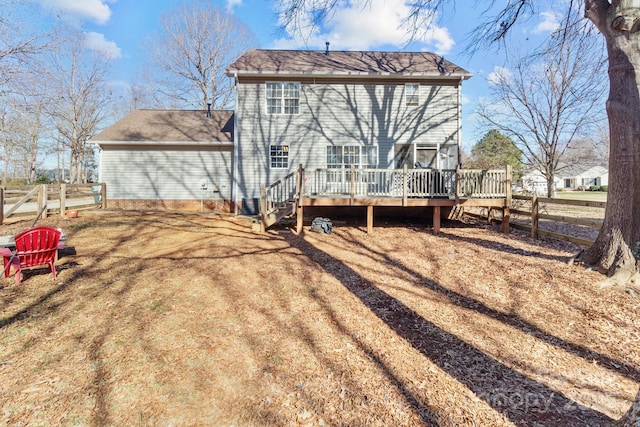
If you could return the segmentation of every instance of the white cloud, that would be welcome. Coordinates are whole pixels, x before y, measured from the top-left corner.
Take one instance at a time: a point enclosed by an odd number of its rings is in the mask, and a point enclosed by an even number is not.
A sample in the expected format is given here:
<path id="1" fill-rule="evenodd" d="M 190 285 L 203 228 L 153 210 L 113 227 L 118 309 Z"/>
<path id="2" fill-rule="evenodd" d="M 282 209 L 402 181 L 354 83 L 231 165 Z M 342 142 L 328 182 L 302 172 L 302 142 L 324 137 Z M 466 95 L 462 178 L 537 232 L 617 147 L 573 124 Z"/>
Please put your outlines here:
<path id="1" fill-rule="evenodd" d="M 279 39 L 274 44 L 279 48 L 308 45 L 324 48 L 325 41 L 330 41 L 332 48 L 340 50 L 367 50 L 384 45 L 404 46 L 409 40 L 410 33 L 403 23 L 404 18 L 409 15 L 410 7 L 406 0 L 372 0 L 368 2 L 357 0 L 351 2 L 344 7 L 338 8 L 321 30 L 317 30 L 307 38 L 303 39 L 296 35 L 290 39 Z M 426 29 L 415 34 L 414 40 L 435 48 L 436 53 L 441 54 L 448 53 L 455 44 L 448 30 L 432 21 L 431 25 Z"/>
<path id="2" fill-rule="evenodd" d="M 227 10 L 232 10 L 234 7 L 239 6 L 242 4 L 242 0 L 227 0 Z"/>
<path id="3" fill-rule="evenodd" d="M 558 29 L 560 25 L 557 14 L 553 11 L 541 12 L 540 15 L 542 17 L 542 21 L 533 29 L 533 33 L 549 33 L 554 31 Z"/>
<path id="4" fill-rule="evenodd" d="M 110 7 L 106 4 L 110 1 L 100 0 L 43 0 L 43 5 L 45 8 L 66 13 L 72 16 L 84 19 L 89 19 L 99 24 L 104 24 L 108 22 L 111 16 L 111 12 Z"/>
<path id="5" fill-rule="evenodd" d="M 492 72 L 487 75 L 487 80 L 490 85 L 497 85 L 501 83 L 510 81 L 514 74 L 507 68 L 499 66 L 495 66 Z"/>
<path id="6" fill-rule="evenodd" d="M 85 32 L 84 43 L 86 47 L 92 50 L 102 53 L 111 59 L 120 59 L 122 55 L 121 54 L 121 50 L 116 43 L 111 41 L 107 40 L 103 34 L 94 32 Z"/>

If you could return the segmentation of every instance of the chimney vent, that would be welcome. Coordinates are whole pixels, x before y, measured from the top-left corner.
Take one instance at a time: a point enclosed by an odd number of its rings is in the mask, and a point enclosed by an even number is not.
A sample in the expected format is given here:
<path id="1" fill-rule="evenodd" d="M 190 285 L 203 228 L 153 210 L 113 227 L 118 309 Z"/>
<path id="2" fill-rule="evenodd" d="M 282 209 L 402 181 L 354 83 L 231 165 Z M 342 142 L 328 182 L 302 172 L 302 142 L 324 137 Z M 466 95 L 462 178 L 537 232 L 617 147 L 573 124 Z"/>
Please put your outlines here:
<path id="1" fill-rule="evenodd" d="M 325 53 L 326 56 L 329 56 L 329 48 L 330 42 L 327 41 L 325 44 L 326 44 L 326 48 Z"/>
<path id="2" fill-rule="evenodd" d="M 207 102 L 207 108 L 208 106 L 207 110 L 206 117 L 210 118 L 211 116 L 211 105 L 213 105 L 209 102 L 208 104 Z"/>

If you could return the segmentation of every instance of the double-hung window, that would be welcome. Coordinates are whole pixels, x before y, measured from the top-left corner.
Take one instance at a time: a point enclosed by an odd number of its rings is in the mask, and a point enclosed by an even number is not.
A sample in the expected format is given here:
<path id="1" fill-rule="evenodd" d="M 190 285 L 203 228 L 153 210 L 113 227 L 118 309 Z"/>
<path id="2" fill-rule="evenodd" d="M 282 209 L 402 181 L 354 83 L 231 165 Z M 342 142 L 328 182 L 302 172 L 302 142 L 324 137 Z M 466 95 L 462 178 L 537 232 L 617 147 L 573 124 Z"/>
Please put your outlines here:
<path id="1" fill-rule="evenodd" d="M 288 168 L 289 149 L 289 145 L 270 145 L 270 164 L 271 168 Z"/>
<path id="2" fill-rule="evenodd" d="M 347 145 L 343 146 L 327 146 L 327 168 L 330 169 L 328 176 L 328 181 L 333 182 L 348 182 L 350 178 L 349 170 L 352 165 L 356 168 L 376 168 L 378 161 L 378 153 L 377 146 L 356 146 Z"/>
<path id="3" fill-rule="evenodd" d="M 299 114 L 300 92 L 300 83 L 294 82 L 267 82 L 265 87 L 266 91 L 266 106 L 267 114 L 277 114 L 292 115 Z"/>
<path id="4" fill-rule="evenodd" d="M 407 106 L 419 106 L 419 91 L 420 85 L 417 83 L 406 83 L 405 86 L 405 101 Z"/>

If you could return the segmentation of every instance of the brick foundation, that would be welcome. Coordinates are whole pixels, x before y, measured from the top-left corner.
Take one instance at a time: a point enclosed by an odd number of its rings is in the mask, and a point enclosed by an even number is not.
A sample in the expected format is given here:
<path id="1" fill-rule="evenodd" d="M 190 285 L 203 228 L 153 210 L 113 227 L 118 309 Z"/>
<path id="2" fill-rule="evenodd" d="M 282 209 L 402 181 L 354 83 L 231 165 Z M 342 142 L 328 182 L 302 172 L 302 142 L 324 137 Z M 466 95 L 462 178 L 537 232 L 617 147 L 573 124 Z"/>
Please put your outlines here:
<path id="1" fill-rule="evenodd" d="M 201 200 L 135 200 L 109 199 L 107 205 L 108 209 L 137 210 L 177 211 L 188 212 L 197 212 L 201 211 Z M 217 199 L 215 200 L 204 200 L 202 209 L 206 211 L 233 212 L 234 202 L 227 200 Z"/>

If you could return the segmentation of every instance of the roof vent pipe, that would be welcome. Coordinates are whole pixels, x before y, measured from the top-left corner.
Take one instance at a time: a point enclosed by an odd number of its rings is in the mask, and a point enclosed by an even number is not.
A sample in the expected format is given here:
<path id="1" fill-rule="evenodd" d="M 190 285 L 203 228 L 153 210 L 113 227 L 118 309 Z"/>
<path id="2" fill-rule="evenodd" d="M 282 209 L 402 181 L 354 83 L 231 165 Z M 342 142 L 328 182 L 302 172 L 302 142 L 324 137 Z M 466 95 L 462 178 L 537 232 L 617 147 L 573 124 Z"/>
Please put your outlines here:
<path id="1" fill-rule="evenodd" d="M 329 48 L 330 42 L 327 41 L 325 44 L 326 44 L 326 48 L 325 53 L 326 56 L 329 56 Z"/>
<path id="2" fill-rule="evenodd" d="M 207 108 L 208 106 L 207 110 L 206 117 L 211 117 L 211 105 L 213 105 L 209 102 L 208 104 L 207 102 Z"/>

